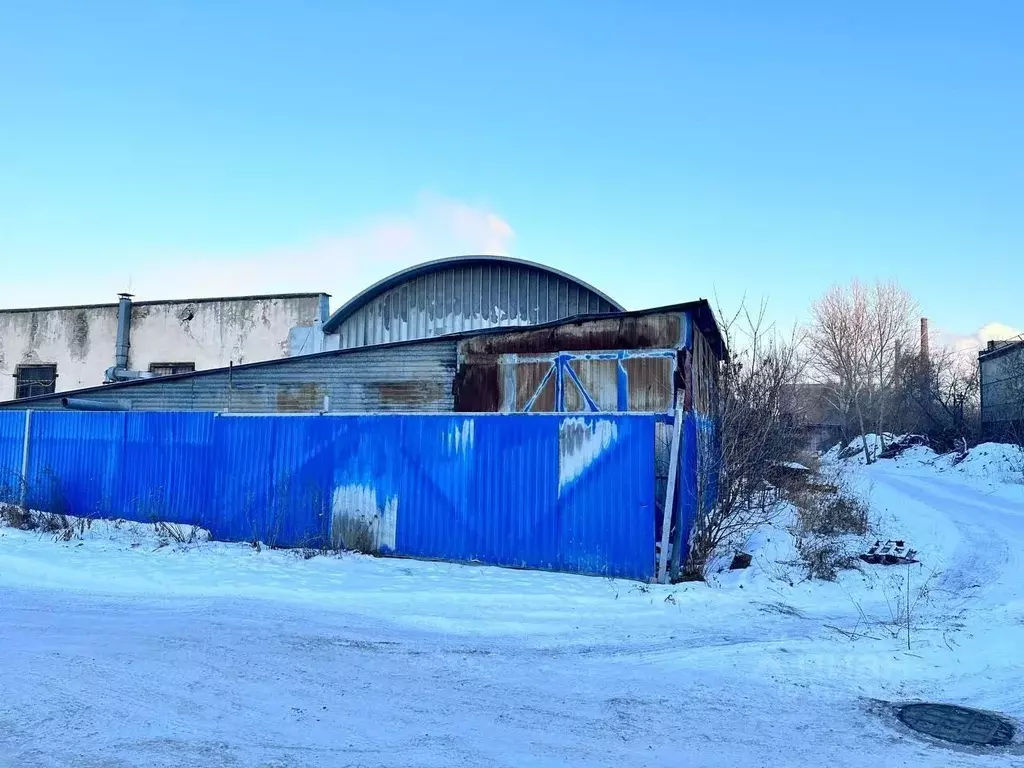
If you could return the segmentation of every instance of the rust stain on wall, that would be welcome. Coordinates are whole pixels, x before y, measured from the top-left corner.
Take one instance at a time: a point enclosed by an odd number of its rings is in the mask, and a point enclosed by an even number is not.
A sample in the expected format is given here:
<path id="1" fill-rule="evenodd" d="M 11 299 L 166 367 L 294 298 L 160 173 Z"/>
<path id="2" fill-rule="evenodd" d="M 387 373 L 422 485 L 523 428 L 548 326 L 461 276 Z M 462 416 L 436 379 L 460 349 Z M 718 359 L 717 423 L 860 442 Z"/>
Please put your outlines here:
<path id="1" fill-rule="evenodd" d="M 470 338 L 460 344 L 460 354 L 469 359 L 478 355 L 489 356 L 509 353 L 534 354 L 570 350 L 581 351 L 623 349 L 674 348 L 680 345 L 682 328 L 682 313 L 672 312 L 663 314 L 595 319 L 530 330 L 522 330 Z"/>
<path id="2" fill-rule="evenodd" d="M 618 360 L 573 360 L 568 363 L 589 396 L 601 411 L 617 411 L 618 395 Z M 564 387 L 566 411 L 587 411 L 589 408 L 586 400 L 573 381 L 566 380 Z"/>
<path id="3" fill-rule="evenodd" d="M 382 407 L 386 408 L 395 407 L 398 411 L 407 406 L 419 406 L 432 403 L 440 403 L 446 399 L 446 393 L 444 385 L 438 382 L 428 381 L 409 381 L 407 382 L 379 382 L 374 385 L 377 389 Z"/>
<path id="4" fill-rule="evenodd" d="M 277 399 L 277 412 L 298 412 L 303 413 L 320 411 L 323 407 L 326 388 L 323 384 L 313 383 L 302 383 L 298 384 L 283 384 L 278 386 Z"/>
<path id="5" fill-rule="evenodd" d="M 633 358 L 622 361 L 629 380 L 628 408 L 634 411 L 650 411 L 665 412 L 671 410 L 673 403 L 673 381 L 674 369 L 673 360 L 665 358 Z"/>
<path id="6" fill-rule="evenodd" d="M 499 368 L 496 358 L 492 364 L 483 364 L 460 366 L 453 383 L 453 391 L 455 402 L 455 411 L 460 412 L 497 412 L 501 410 L 501 400 L 499 378 Z"/>
<path id="7" fill-rule="evenodd" d="M 517 362 L 514 378 L 507 378 L 500 356 L 505 354 L 542 355 L 566 351 L 575 352 L 646 349 L 676 349 L 682 344 L 683 312 L 667 312 L 653 315 L 593 319 L 566 323 L 550 328 L 525 329 L 468 338 L 459 343 L 459 367 L 454 388 L 456 411 L 465 412 L 521 411 L 538 388 L 549 365 L 545 363 Z M 614 410 L 617 403 L 617 371 L 613 362 L 589 361 L 572 364 L 575 371 L 592 384 L 588 391 L 592 398 L 596 396 L 599 407 Z M 534 404 L 533 411 L 553 411 L 555 406 L 554 381 L 547 384 Z M 567 410 L 585 410 L 586 402 L 568 381 L 565 387 Z M 667 370 L 652 367 L 650 375 L 666 373 L 665 388 L 672 390 L 671 360 Z M 640 393 L 636 399 L 637 405 L 657 399 Z M 514 381 L 515 395 L 504 391 Z M 630 408 L 639 410 L 630 396 Z M 667 410 L 660 406 L 649 410 Z M 649 378 L 641 386 L 649 386 Z"/>
<path id="8" fill-rule="evenodd" d="M 515 393 L 515 411 L 524 411 L 530 400 L 543 384 L 531 408 L 531 412 L 549 412 L 555 410 L 556 398 L 556 389 L 554 375 L 550 376 L 545 383 L 544 379 L 553 366 L 549 363 L 543 362 L 518 363 L 515 367 L 514 389 Z M 509 383 L 504 380 L 500 383 L 503 390 Z M 502 397 L 503 403 L 507 398 Z"/>

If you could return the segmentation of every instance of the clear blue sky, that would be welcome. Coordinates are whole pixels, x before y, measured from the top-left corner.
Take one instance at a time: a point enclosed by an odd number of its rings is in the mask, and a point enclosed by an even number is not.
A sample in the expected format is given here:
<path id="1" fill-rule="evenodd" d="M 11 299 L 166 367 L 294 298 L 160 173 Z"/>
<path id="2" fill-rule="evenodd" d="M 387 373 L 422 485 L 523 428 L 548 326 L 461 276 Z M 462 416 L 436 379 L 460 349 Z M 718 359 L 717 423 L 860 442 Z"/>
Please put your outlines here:
<path id="1" fill-rule="evenodd" d="M 989 321 L 1024 327 L 1024 3 L 998 2 L 501 2 L 20 2 L 0 3 L 0 305 L 104 300 L 129 283 L 147 297 L 303 289 L 331 291 L 336 303 L 405 261 L 487 247 L 568 269 L 634 308 L 716 294 L 730 306 L 741 296 L 768 296 L 777 318 L 789 323 L 830 283 L 855 277 L 900 279 L 942 329 L 968 334 Z"/>

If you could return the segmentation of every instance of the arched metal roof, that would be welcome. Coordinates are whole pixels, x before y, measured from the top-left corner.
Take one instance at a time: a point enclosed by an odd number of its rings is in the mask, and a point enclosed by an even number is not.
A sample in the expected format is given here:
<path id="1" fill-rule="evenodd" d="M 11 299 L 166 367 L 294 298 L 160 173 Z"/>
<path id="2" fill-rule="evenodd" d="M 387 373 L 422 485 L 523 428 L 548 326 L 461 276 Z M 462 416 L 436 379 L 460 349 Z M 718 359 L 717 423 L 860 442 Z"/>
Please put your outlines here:
<path id="1" fill-rule="evenodd" d="M 376 283 L 349 300 L 333 314 L 324 326 L 324 333 L 339 335 L 339 348 L 344 348 L 430 337 L 492 327 L 533 325 L 585 314 L 598 314 L 624 311 L 622 306 L 597 289 L 574 277 L 551 267 L 511 257 L 483 255 L 469 255 L 430 261 L 400 271 Z"/>

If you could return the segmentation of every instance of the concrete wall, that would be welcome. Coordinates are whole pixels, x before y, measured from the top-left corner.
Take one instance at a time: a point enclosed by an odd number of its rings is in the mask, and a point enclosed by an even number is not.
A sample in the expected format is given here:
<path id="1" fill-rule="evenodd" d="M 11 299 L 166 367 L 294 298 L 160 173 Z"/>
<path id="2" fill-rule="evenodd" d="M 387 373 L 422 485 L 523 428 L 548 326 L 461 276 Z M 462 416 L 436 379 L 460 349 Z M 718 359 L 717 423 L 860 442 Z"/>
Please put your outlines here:
<path id="1" fill-rule="evenodd" d="M 194 363 L 197 370 L 318 352 L 323 349 L 322 323 L 327 317 L 327 295 L 320 294 L 197 300 L 174 302 L 139 302 L 133 305 L 128 368 L 147 372 L 151 363 Z M 105 370 L 113 365 L 117 327 L 117 304 L 74 307 L 0 311 L 0 401 L 12 400 L 16 394 L 16 369 L 19 364 L 57 364 L 56 391 L 66 391 L 103 384 Z"/>

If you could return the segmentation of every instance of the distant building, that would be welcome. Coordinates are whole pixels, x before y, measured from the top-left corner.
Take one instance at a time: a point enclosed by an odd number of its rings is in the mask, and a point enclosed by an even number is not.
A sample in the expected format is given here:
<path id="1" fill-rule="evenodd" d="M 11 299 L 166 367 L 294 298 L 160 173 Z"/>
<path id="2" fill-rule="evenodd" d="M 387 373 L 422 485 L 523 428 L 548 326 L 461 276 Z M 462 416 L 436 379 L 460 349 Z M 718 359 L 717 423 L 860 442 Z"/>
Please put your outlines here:
<path id="1" fill-rule="evenodd" d="M 981 418 L 983 437 L 992 440 L 1024 440 L 1024 340 L 1018 339 L 1009 341 L 990 341 L 986 349 L 979 353 L 981 397 Z"/>
<path id="2" fill-rule="evenodd" d="M 130 295 L 122 295 L 118 303 L 25 309 L 0 310 L 0 401 L 27 398 L 116 382 L 179 374 L 323 351 L 322 327 L 329 312 L 327 294 L 313 293 L 186 300 L 132 302 Z"/>

